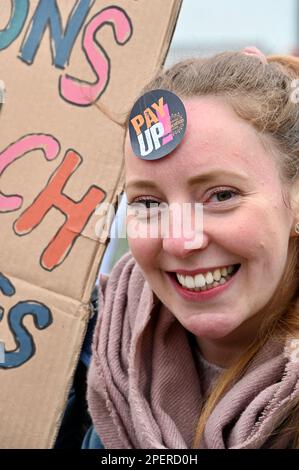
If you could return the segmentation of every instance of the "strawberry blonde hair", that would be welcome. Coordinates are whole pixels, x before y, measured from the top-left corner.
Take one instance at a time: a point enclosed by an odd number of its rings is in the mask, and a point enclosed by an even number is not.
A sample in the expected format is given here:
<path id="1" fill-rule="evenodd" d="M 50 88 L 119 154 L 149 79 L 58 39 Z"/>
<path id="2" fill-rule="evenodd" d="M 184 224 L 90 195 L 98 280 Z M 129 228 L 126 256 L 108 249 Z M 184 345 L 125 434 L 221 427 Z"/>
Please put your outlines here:
<path id="1" fill-rule="evenodd" d="M 299 176 L 299 105 L 290 98 L 294 95 L 293 80 L 299 79 L 299 59 L 289 56 L 269 56 L 266 63 L 262 63 L 257 57 L 240 52 L 236 53 L 227 52 L 208 58 L 191 59 L 178 63 L 152 80 L 143 91 L 144 92 L 159 88 L 171 91 L 183 98 L 210 95 L 224 97 L 239 116 L 251 124 L 262 137 L 266 145 L 271 146 L 274 157 L 278 159 L 281 177 L 286 193 Z M 279 288 L 266 307 L 267 317 L 262 319 L 261 326 L 254 341 L 238 360 L 221 375 L 202 409 L 199 413 L 199 419 L 192 448 L 198 448 L 202 439 L 207 420 L 216 404 L 231 386 L 240 379 L 256 354 L 270 337 L 276 337 L 281 341 L 288 337 L 299 338 L 299 313 L 296 301 L 298 295 L 299 277 L 299 238 L 290 238 L 286 267 Z M 276 434 L 287 433 L 293 441 L 292 448 L 299 448 L 299 400 L 294 403 L 292 411 L 271 435 L 275 439 Z"/>

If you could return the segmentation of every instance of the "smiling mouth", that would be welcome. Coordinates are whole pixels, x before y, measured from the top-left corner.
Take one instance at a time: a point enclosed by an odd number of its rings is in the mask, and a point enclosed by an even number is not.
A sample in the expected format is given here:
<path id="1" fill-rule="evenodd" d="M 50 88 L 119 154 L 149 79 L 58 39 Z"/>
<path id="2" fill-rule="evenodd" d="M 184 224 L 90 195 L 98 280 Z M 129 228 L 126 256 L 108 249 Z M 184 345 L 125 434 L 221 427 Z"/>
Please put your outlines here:
<path id="1" fill-rule="evenodd" d="M 201 292 L 213 289 L 222 285 L 229 281 L 238 271 L 241 265 L 242 264 L 235 264 L 220 268 L 213 271 L 209 271 L 204 273 L 200 273 L 193 276 L 185 275 L 179 273 L 171 272 L 167 272 L 171 277 L 180 287 L 185 289 L 191 292 Z"/>

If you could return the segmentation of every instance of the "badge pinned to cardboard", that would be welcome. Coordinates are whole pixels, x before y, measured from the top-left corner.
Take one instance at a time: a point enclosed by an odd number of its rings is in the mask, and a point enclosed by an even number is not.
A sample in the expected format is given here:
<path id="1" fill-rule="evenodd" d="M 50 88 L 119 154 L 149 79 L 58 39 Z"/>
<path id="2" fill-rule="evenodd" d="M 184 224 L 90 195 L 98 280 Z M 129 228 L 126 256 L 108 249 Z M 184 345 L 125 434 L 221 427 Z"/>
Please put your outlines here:
<path id="1" fill-rule="evenodd" d="M 130 141 L 134 154 L 138 157 L 145 160 L 156 160 L 164 157 L 168 155 L 180 144 L 184 137 L 187 124 L 187 117 L 185 107 L 181 99 L 175 94 L 167 90 L 159 89 L 148 92 L 139 98 L 133 107 L 130 115 L 129 124 Z"/>

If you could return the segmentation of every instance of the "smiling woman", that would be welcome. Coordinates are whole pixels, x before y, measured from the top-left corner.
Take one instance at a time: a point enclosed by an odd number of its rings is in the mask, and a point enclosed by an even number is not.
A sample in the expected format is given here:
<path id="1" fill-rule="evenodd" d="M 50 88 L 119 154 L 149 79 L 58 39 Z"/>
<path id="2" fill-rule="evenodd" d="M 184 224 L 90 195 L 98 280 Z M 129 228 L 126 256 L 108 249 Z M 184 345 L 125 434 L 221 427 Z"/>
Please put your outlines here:
<path id="1" fill-rule="evenodd" d="M 138 222 L 146 225 L 154 213 L 159 229 L 157 237 L 149 236 L 146 229 L 141 237 L 128 237 L 131 252 L 118 263 L 107 282 L 102 281 L 101 312 L 94 339 L 93 360 L 89 375 L 89 405 L 95 428 L 106 448 L 297 448 L 299 423 L 299 360 L 296 347 L 299 338 L 298 269 L 299 172 L 299 107 L 292 100 L 292 81 L 299 77 L 299 61 L 289 57 L 266 57 L 259 51 L 251 48 L 239 53 L 225 53 L 206 59 L 195 59 L 177 64 L 151 82 L 145 91 L 161 89 L 176 93 L 184 103 L 188 122 L 184 140 L 168 155 L 151 162 L 134 156 L 128 138 L 126 144 L 126 190 L 129 205 L 139 204 L 147 216 Z M 195 244 L 189 245 L 183 229 L 179 236 L 173 232 L 177 216 L 169 211 L 169 231 L 166 236 L 159 219 L 163 208 L 187 204 L 193 209 L 198 202 L 202 209 L 201 235 Z M 131 211 L 128 222 L 136 217 Z"/>

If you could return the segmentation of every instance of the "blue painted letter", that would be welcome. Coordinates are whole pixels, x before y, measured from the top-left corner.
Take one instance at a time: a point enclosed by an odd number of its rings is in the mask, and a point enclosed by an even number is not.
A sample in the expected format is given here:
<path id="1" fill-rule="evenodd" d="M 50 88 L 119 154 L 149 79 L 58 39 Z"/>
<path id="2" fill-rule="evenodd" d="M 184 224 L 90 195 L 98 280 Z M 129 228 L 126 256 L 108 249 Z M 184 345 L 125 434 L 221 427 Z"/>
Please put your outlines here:
<path id="1" fill-rule="evenodd" d="M 12 0 L 12 12 L 11 17 L 8 24 L 6 28 L 0 31 L 0 50 L 7 48 L 18 36 L 22 30 L 26 20 L 28 14 L 29 8 L 29 0 Z"/>
<path id="2" fill-rule="evenodd" d="M 19 367 L 30 359 L 35 354 L 35 344 L 32 336 L 23 324 L 23 320 L 26 315 L 32 315 L 34 321 L 35 327 L 41 330 L 47 328 L 52 322 L 52 314 L 48 307 L 47 307 L 41 303 L 32 301 L 28 301 L 24 302 L 20 302 L 10 309 L 8 316 L 8 323 L 16 344 L 16 348 L 11 351 L 4 351 L 4 362 L 0 360 L 0 369 L 9 369 Z M 6 296 L 13 296 L 15 293 L 15 289 L 10 280 L 0 273 L 0 291 Z M 0 322 L 3 318 L 4 310 L 0 305 Z"/>
<path id="3" fill-rule="evenodd" d="M 31 335 L 22 323 L 25 316 L 28 315 L 32 315 L 34 320 L 35 327 L 41 330 L 49 326 L 52 322 L 52 316 L 50 310 L 44 305 L 40 303 L 30 301 L 28 302 L 20 302 L 11 309 L 8 314 L 8 322 L 16 343 L 16 348 L 12 351 L 5 351 L 5 360 L 4 364 L 0 364 L 0 368 L 6 369 L 19 367 L 30 359 L 35 354 L 35 344 Z"/>
<path id="4" fill-rule="evenodd" d="M 20 59 L 29 64 L 33 62 L 46 28 L 50 26 L 53 62 L 56 67 L 63 68 L 69 63 L 69 58 L 75 41 L 90 9 L 95 0 L 78 0 L 68 20 L 65 32 L 62 29 L 62 23 L 59 9 L 56 0 L 40 0 L 37 8 L 33 16 L 29 30 L 21 49 Z"/>

